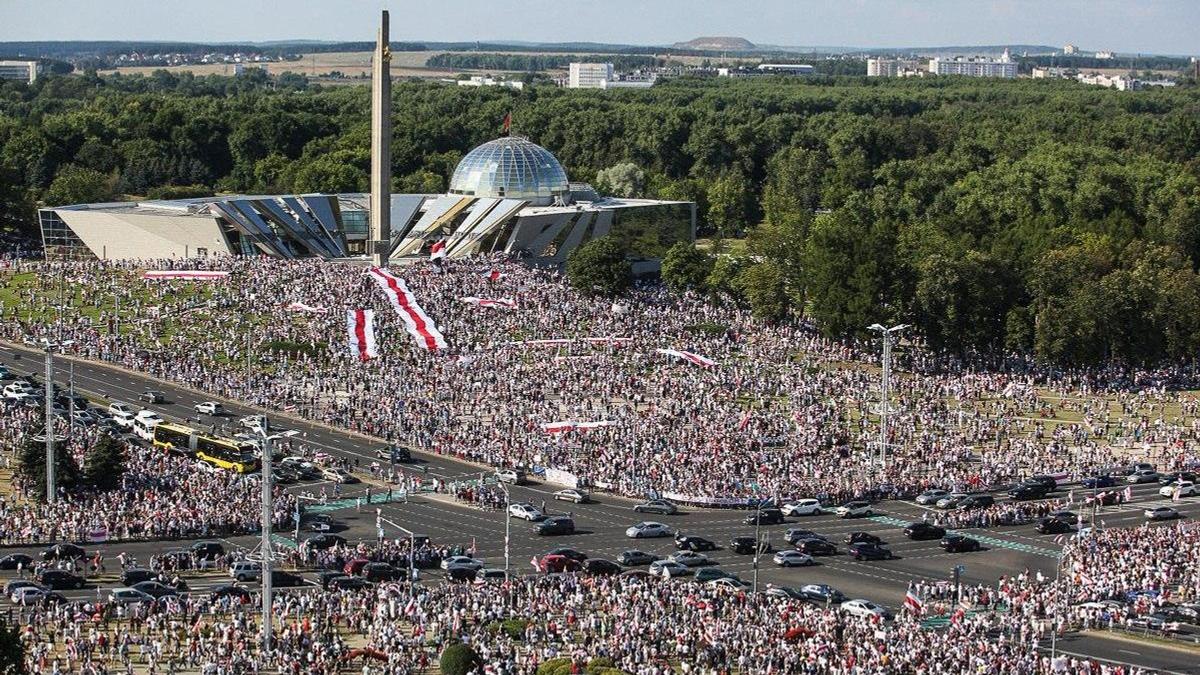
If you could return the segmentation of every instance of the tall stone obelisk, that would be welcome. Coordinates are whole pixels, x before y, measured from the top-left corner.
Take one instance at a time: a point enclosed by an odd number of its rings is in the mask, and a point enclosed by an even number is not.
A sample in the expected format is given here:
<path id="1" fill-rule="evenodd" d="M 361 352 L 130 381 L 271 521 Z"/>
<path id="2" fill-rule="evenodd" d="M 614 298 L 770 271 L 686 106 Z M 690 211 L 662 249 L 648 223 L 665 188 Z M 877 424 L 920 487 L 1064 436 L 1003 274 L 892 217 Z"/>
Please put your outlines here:
<path id="1" fill-rule="evenodd" d="M 371 250 L 373 261 L 376 266 L 388 265 L 391 242 L 390 213 L 391 159 L 390 143 L 391 137 L 391 94 L 389 28 L 389 14 L 383 9 L 373 60 L 372 76 L 371 160 L 370 199 Z"/>

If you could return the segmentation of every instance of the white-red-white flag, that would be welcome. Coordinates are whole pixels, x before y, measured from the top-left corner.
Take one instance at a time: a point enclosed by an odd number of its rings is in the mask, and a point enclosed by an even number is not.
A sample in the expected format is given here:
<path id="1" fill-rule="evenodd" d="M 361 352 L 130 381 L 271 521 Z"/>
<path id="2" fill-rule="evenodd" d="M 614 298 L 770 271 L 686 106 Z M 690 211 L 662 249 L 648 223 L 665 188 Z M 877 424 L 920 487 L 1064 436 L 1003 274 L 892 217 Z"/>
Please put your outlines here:
<path id="1" fill-rule="evenodd" d="M 430 351 L 447 348 L 446 340 L 438 328 L 416 301 L 415 297 L 408 288 L 404 280 L 394 276 L 388 269 L 375 267 L 368 270 L 371 276 L 384 292 L 393 307 L 404 323 L 407 330 L 416 340 L 421 347 Z"/>
<path id="2" fill-rule="evenodd" d="M 430 260 L 433 261 L 445 258 L 446 256 L 446 244 L 445 240 L 438 240 L 433 243 L 430 250 Z"/>
<path id="3" fill-rule="evenodd" d="M 481 307 L 490 307 L 506 309 L 515 309 L 517 303 L 512 299 L 507 298 L 491 299 L 468 296 L 459 299 L 463 302 Z"/>
<path id="4" fill-rule="evenodd" d="M 347 310 L 347 324 L 349 339 L 349 347 L 351 355 L 363 361 L 378 357 L 373 326 L 374 310 L 364 309 Z"/>
<path id="5" fill-rule="evenodd" d="M 226 271 L 204 270 L 148 270 L 143 273 L 143 279 L 152 280 L 185 280 L 200 281 L 221 279 L 227 277 L 230 273 Z"/>
<path id="6" fill-rule="evenodd" d="M 918 615 L 923 613 L 924 605 L 922 600 L 911 587 L 909 588 L 905 597 L 905 606 Z"/>
<path id="7" fill-rule="evenodd" d="M 488 272 L 483 275 L 487 279 L 492 282 L 497 282 L 507 276 L 507 275 L 503 273 L 498 270 L 493 268 Z"/>
<path id="8" fill-rule="evenodd" d="M 661 348 L 654 350 L 658 353 L 685 360 L 695 365 L 706 367 L 711 367 L 716 365 L 715 361 L 701 355 L 691 352 L 672 349 L 666 349 Z"/>
<path id="9" fill-rule="evenodd" d="M 299 301 L 295 301 L 285 306 L 287 310 L 292 311 L 314 313 L 323 314 L 327 313 L 328 309 L 324 307 L 311 306 Z"/>

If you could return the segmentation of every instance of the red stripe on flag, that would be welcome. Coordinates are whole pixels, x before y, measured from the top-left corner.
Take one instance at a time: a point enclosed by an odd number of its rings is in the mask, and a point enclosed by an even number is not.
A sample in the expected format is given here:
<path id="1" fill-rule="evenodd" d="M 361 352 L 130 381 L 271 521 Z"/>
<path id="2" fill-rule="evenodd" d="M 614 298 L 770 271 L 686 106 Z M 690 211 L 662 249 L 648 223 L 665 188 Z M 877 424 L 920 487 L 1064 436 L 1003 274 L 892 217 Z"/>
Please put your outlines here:
<path id="1" fill-rule="evenodd" d="M 408 294 L 399 287 L 396 278 L 378 268 L 372 268 L 371 273 L 384 280 L 388 288 L 394 295 L 397 305 L 412 321 L 416 330 L 425 344 L 426 350 L 435 351 L 439 348 L 436 339 L 430 332 L 426 323 L 419 312 L 415 310 L 409 302 Z"/>
<path id="2" fill-rule="evenodd" d="M 364 310 L 360 309 L 355 310 L 355 329 L 360 361 L 366 361 L 370 359 L 369 355 L 367 351 L 367 343 L 365 331 L 365 323 L 366 325 Z"/>

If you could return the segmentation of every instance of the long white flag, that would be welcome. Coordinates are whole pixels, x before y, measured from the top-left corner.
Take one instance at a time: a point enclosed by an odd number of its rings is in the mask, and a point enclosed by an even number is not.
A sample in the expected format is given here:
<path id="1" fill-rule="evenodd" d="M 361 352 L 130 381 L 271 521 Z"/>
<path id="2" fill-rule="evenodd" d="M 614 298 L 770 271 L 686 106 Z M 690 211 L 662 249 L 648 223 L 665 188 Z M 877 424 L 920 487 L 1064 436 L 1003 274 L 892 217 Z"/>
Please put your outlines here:
<path id="1" fill-rule="evenodd" d="M 698 354 L 691 352 L 683 351 L 672 349 L 666 349 L 660 348 L 655 350 L 658 353 L 682 359 L 699 366 L 706 367 L 716 366 L 716 362 L 713 360 Z"/>
<path id="2" fill-rule="evenodd" d="M 403 279 L 398 278 L 385 268 L 376 268 L 369 269 L 370 274 L 388 298 L 390 302 L 405 324 L 407 330 L 417 341 L 420 346 L 431 351 L 448 348 L 444 337 L 433 322 L 418 304 Z"/>
<path id="3" fill-rule="evenodd" d="M 374 311 L 367 309 L 353 309 L 347 311 L 347 324 L 349 339 L 349 348 L 351 355 L 363 361 L 378 357 L 373 325 Z"/>

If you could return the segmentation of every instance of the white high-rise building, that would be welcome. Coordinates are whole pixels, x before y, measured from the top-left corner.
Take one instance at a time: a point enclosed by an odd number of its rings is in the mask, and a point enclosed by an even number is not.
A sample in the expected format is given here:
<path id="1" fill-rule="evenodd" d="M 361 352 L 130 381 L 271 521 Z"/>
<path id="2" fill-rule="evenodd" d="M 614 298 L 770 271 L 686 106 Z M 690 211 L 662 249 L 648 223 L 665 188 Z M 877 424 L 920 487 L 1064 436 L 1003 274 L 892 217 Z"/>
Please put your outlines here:
<path id="1" fill-rule="evenodd" d="M 867 77 L 900 77 L 920 74 L 923 69 L 924 64 L 915 60 L 886 58 L 868 58 L 867 63 Z"/>
<path id="2" fill-rule="evenodd" d="M 608 82 L 613 81 L 613 63 L 569 63 L 568 88 L 606 88 Z"/>
<path id="3" fill-rule="evenodd" d="M 948 58 L 934 58 L 929 61 L 929 73 L 939 75 L 961 75 L 971 77 L 982 77 L 1015 78 L 1017 74 L 1017 64 L 1012 59 L 1007 48 L 999 60 L 993 60 L 980 57 L 968 58 L 960 57 Z"/>
<path id="4" fill-rule="evenodd" d="M 37 61 L 26 61 L 4 60 L 0 62 L 0 79 L 9 80 L 24 80 L 30 84 L 34 83 L 38 76 L 40 71 L 39 65 Z"/>
<path id="5" fill-rule="evenodd" d="M 1063 55 L 1074 55 L 1079 51 L 1077 46 L 1073 44 L 1066 44 L 1063 48 Z"/>

